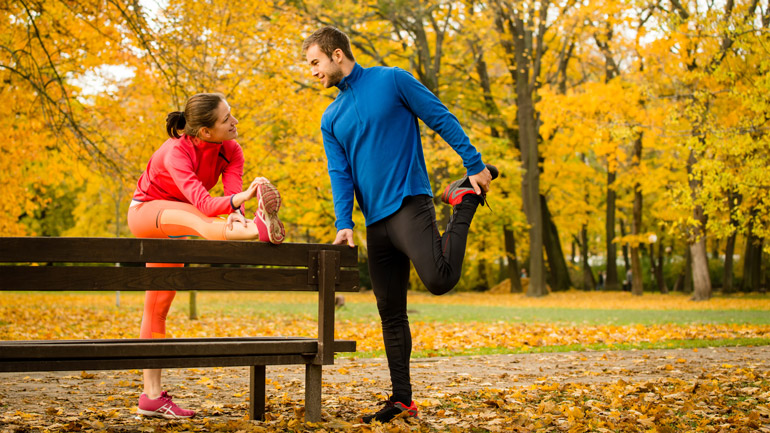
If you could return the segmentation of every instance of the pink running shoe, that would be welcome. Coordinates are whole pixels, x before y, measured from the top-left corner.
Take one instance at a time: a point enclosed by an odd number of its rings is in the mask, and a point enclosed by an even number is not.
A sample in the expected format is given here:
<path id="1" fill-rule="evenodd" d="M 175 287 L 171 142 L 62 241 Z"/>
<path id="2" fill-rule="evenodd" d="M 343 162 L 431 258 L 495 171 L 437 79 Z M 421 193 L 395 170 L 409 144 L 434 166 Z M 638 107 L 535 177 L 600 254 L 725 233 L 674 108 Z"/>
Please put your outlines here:
<path id="1" fill-rule="evenodd" d="M 163 391 L 158 399 L 149 399 L 143 392 L 140 397 L 137 413 L 143 415 L 161 417 L 169 419 L 191 418 L 195 416 L 196 411 L 183 409 L 178 406 L 172 401 L 172 397 L 165 391 Z"/>
<path id="2" fill-rule="evenodd" d="M 257 189 L 258 209 L 255 215 L 255 223 L 259 225 L 258 219 L 267 229 L 269 241 L 274 244 L 279 244 L 283 242 L 285 238 L 285 229 L 277 214 L 281 204 L 281 197 L 276 187 L 270 183 L 260 184 Z"/>

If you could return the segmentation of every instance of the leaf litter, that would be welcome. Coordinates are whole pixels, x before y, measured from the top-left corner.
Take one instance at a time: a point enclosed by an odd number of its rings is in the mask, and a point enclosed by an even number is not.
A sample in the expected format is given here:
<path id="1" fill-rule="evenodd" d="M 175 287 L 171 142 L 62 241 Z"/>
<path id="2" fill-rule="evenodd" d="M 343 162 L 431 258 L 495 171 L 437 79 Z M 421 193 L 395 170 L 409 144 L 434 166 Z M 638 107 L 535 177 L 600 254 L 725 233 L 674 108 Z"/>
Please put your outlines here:
<path id="1" fill-rule="evenodd" d="M 412 360 L 412 377 L 421 419 L 399 419 L 386 425 L 363 425 L 357 421 L 363 413 L 376 409 L 378 400 L 386 399 L 389 386 L 385 359 L 341 358 L 332 366 L 324 366 L 323 419 L 318 423 L 304 422 L 304 368 L 300 366 L 268 366 L 267 413 L 265 421 L 248 420 L 248 370 L 244 368 L 164 369 L 164 384 L 180 405 L 198 410 L 200 416 L 188 421 L 145 419 L 134 414 L 141 389 L 141 371 L 118 371 L 0 374 L 0 432 L 47 431 L 137 431 L 332 432 L 527 431 L 581 432 L 770 431 L 770 384 L 767 361 L 770 347 L 753 347 L 549 353 L 421 358 Z M 523 349 L 568 344 L 651 342 L 693 339 L 769 338 L 769 325 L 707 324 L 611 325 L 487 322 L 412 322 L 415 349 L 423 352 L 496 347 Z M 141 297 L 126 295 L 122 309 L 111 307 L 111 295 L 60 296 L 26 293 L 0 296 L 0 339 L 135 338 L 141 318 Z M 616 293 L 586 294 L 564 293 L 537 300 L 515 295 L 482 296 L 470 294 L 436 298 L 410 294 L 410 306 L 425 302 L 464 305 L 492 305 L 623 309 L 694 308 L 682 299 L 652 295 L 634 299 Z M 209 311 L 196 321 L 187 321 L 178 301 L 167 326 L 179 337 L 271 335 L 316 335 L 316 319 L 301 314 L 272 317 L 235 318 L 219 311 Z M 376 322 L 338 320 L 337 338 L 357 340 L 359 352 L 382 350 L 381 332 Z M 733 297 L 696 305 L 700 308 L 770 310 L 767 300 Z M 313 302 L 313 295 L 258 294 L 264 302 Z M 347 294 L 349 303 L 371 302 L 371 295 Z M 216 294 L 227 303 L 227 294 Z"/>
<path id="2" fill-rule="evenodd" d="M 770 432 L 770 346 L 755 347 L 550 353 L 422 358 L 412 360 L 412 379 L 421 419 L 404 418 L 385 425 L 359 423 L 359 416 L 375 409 L 389 388 L 386 360 L 378 358 L 368 359 L 343 358 L 324 369 L 322 422 L 309 424 L 303 419 L 304 370 L 303 366 L 269 366 L 267 378 L 267 412 L 265 421 L 248 421 L 248 372 L 247 368 L 164 369 L 164 381 L 178 404 L 200 411 L 194 420 L 176 421 L 143 418 L 134 414 L 141 387 L 141 371 L 0 374 L 0 431 L 129 432 L 231 431 L 236 432 L 436 432 L 541 432 L 670 432 L 693 431 L 718 432 Z"/>

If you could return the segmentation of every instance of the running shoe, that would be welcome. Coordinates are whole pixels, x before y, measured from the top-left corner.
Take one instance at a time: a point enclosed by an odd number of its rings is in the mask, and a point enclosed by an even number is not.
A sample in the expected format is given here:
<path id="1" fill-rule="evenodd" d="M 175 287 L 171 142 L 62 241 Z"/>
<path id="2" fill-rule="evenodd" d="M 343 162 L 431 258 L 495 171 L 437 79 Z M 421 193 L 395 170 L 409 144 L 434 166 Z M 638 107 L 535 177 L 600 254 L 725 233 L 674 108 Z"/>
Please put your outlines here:
<path id="1" fill-rule="evenodd" d="M 176 419 L 191 418 L 195 416 L 195 411 L 183 409 L 174 403 L 171 396 L 164 390 L 158 399 L 149 399 L 146 394 L 142 393 L 140 397 L 137 413 L 144 416 L 161 417 L 168 419 Z"/>
<path id="2" fill-rule="evenodd" d="M 403 414 L 403 416 L 410 416 L 418 418 L 418 410 L 413 400 L 408 407 L 400 402 L 394 402 L 389 399 L 380 403 L 384 406 L 379 411 L 374 414 L 366 415 L 361 418 L 362 422 L 366 423 L 370 423 L 373 421 L 377 421 L 381 423 L 385 423 Z"/>
<path id="3" fill-rule="evenodd" d="M 259 225 L 258 220 L 266 227 L 269 241 L 274 244 L 279 244 L 283 242 L 285 238 L 285 229 L 277 214 L 281 205 L 281 197 L 276 187 L 270 183 L 261 184 L 257 187 L 258 209 L 255 215 L 255 223 Z"/>
<path id="4" fill-rule="evenodd" d="M 470 182 L 469 177 L 466 175 L 459 179 L 449 184 L 442 195 L 441 199 L 445 203 L 455 206 L 461 203 L 464 196 L 468 194 L 477 194 Z M 499 172 L 495 166 L 486 163 L 486 168 L 489 170 L 493 180 L 497 178 L 499 174 Z M 486 201 L 486 193 L 482 192 L 481 196 L 482 206 Z"/>

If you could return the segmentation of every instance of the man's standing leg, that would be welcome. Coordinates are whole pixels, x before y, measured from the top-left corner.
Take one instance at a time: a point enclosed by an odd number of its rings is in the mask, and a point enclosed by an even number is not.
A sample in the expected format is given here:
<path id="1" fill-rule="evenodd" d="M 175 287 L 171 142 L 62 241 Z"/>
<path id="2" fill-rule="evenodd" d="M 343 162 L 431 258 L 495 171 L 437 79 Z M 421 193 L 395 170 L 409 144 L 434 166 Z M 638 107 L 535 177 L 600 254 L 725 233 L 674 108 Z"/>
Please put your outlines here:
<path id="1" fill-rule="evenodd" d="M 412 394 L 409 365 L 412 346 L 411 334 L 407 312 L 407 292 L 410 268 L 409 258 L 392 244 L 387 228 L 386 219 L 367 227 L 367 241 L 370 277 L 382 323 L 383 339 L 391 378 L 393 394 L 385 407 L 375 414 L 364 416 L 363 421 L 368 422 L 375 420 L 385 423 L 406 409 L 413 415 L 417 415 L 417 411 L 412 402 Z"/>

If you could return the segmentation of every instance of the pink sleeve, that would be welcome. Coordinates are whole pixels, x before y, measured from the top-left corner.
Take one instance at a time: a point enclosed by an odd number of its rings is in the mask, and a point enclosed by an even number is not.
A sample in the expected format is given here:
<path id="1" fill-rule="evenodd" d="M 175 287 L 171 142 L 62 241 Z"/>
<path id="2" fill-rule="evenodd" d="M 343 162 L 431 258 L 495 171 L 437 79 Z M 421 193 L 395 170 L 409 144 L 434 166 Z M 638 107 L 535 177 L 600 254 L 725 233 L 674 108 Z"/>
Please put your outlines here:
<path id="1" fill-rule="evenodd" d="M 225 142 L 226 150 L 228 157 L 229 163 L 225 166 L 221 177 L 223 185 L 224 195 L 229 197 L 235 194 L 243 191 L 243 177 L 244 157 L 242 149 L 236 141 Z M 242 214 L 245 214 L 245 207 L 241 204 L 240 209 Z"/>
<path id="2" fill-rule="evenodd" d="M 230 205 L 230 196 L 222 197 L 212 197 L 197 176 L 192 165 L 192 159 L 182 147 L 176 147 L 166 155 L 165 165 L 175 184 L 189 202 L 195 206 L 203 213 L 208 216 L 215 216 L 230 213 L 232 209 Z"/>

